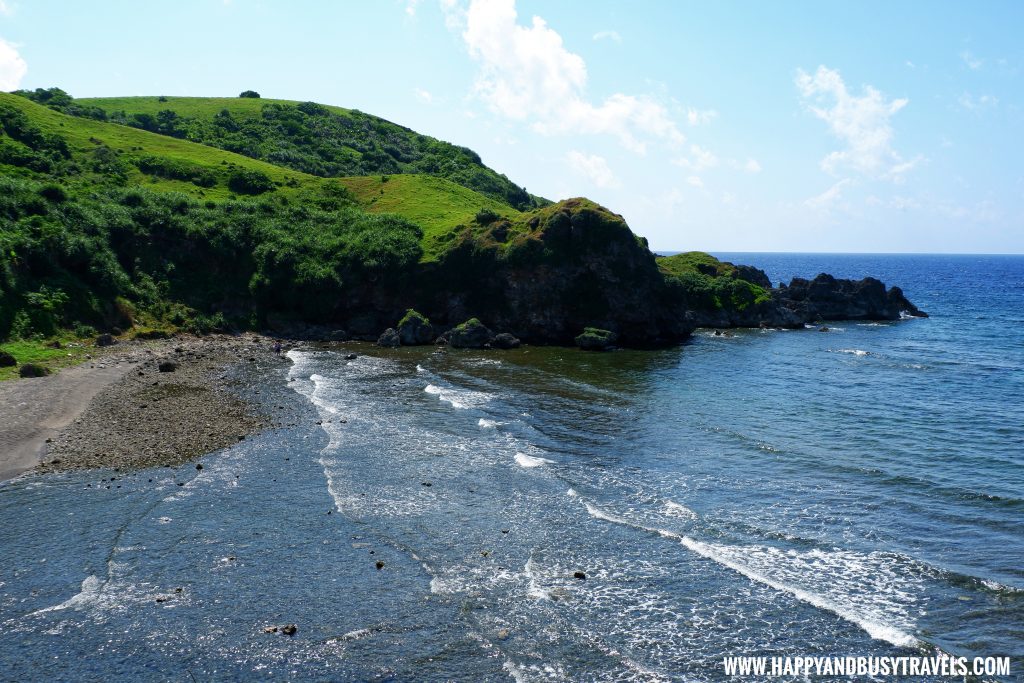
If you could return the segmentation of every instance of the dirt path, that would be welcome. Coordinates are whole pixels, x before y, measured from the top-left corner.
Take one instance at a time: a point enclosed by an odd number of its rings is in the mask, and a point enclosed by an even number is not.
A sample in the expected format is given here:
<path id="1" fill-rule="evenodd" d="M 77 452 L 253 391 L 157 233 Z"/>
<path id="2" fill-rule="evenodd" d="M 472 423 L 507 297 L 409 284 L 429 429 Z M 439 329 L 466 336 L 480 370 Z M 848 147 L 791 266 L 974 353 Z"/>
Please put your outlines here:
<path id="1" fill-rule="evenodd" d="M 46 440 L 54 437 L 81 414 L 100 391 L 119 380 L 140 363 L 141 359 L 133 357 L 118 357 L 112 356 L 65 369 L 49 377 L 14 380 L 0 383 L 0 481 L 14 477 L 38 465 L 46 453 Z"/>

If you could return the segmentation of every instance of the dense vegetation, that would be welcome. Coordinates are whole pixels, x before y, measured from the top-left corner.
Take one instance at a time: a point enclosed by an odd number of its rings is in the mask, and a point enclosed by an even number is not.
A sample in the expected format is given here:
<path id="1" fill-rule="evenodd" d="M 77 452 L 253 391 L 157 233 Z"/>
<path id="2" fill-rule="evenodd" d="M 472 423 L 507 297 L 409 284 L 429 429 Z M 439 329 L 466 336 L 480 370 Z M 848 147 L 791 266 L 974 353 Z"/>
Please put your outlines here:
<path id="1" fill-rule="evenodd" d="M 679 292 L 679 296 L 688 302 L 691 307 L 697 309 L 726 309 L 742 311 L 753 305 L 769 301 L 770 297 L 764 282 L 759 284 L 748 280 L 744 269 L 727 262 L 723 262 L 704 252 L 686 252 L 657 259 L 659 267 L 665 275 L 667 283 Z"/>
<path id="2" fill-rule="evenodd" d="M 309 102 L 300 103 L 259 99 L 258 94 L 248 90 L 235 100 L 218 100 L 219 109 L 211 111 L 209 98 L 124 98 L 77 101 L 58 88 L 15 93 L 63 113 L 108 121 L 227 150 L 283 167 L 322 177 L 358 176 L 380 174 L 426 174 L 444 178 L 522 211 L 546 203 L 487 167 L 473 150 L 443 142 L 357 110 L 345 110 Z"/>
<path id="3" fill-rule="evenodd" d="M 399 216 L 368 214 L 356 208 L 343 190 L 335 196 L 311 193 L 302 203 L 263 199 L 200 203 L 182 194 L 154 192 L 145 188 L 117 188 L 74 199 L 56 184 L 0 177 L 0 251 L 6 256 L 0 264 L 0 338 L 55 334 L 59 328 L 128 328 L 139 322 L 167 322 L 201 332 L 232 325 L 244 328 L 260 324 L 256 317 L 278 310 L 305 320 L 326 321 L 342 314 L 358 283 L 410 270 L 420 259 L 420 228 Z"/>

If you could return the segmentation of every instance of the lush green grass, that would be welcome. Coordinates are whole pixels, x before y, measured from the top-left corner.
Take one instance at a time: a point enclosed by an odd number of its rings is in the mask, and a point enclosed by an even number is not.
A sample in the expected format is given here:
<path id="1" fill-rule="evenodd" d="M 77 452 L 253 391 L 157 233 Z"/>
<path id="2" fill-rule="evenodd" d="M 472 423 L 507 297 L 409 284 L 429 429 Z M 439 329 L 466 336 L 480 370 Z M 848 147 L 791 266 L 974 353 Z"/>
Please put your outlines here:
<path id="1" fill-rule="evenodd" d="M 420 226 L 424 234 L 422 245 L 424 261 L 435 260 L 444 249 L 447 237 L 472 223 L 480 209 L 489 209 L 498 215 L 517 220 L 524 215 L 509 206 L 445 179 L 424 175 L 393 175 L 340 178 L 340 182 L 351 191 L 365 210 L 374 213 L 396 213 Z"/>
<path id="2" fill-rule="evenodd" d="M 13 355 L 18 362 L 18 367 L 12 367 L 0 368 L 0 381 L 17 378 L 20 366 L 26 363 L 32 363 L 44 366 L 54 370 L 83 361 L 90 348 L 91 341 L 76 340 L 72 337 L 65 337 L 60 340 L 63 348 L 53 348 L 47 345 L 56 340 L 48 340 L 12 341 L 0 345 L 0 350 L 5 351 Z"/>

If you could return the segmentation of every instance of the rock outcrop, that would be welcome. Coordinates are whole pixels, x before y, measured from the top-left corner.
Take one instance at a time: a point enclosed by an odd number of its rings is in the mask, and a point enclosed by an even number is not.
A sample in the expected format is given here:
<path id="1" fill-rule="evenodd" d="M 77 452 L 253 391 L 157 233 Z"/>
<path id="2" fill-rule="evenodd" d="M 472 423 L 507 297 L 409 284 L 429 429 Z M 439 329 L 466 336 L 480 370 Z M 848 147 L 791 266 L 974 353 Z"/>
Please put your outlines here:
<path id="1" fill-rule="evenodd" d="M 464 232 L 426 272 L 431 286 L 421 309 L 429 312 L 432 320 L 454 323 L 476 314 L 494 329 L 506 331 L 525 342 L 570 345 L 586 326 L 614 331 L 623 345 L 654 346 L 680 342 L 688 337 L 695 325 L 677 313 L 655 259 L 644 240 L 634 235 L 621 217 L 587 199 L 569 199 L 524 216 L 519 223 L 502 220 Z"/>
<path id="2" fill-rule="evenodd" d="M 773 291 L 773 298 L 782 306 L 795 313 L 806 322 L 817 320 L 898 320 L 905 314 L 916 317 L 928 317 L 907 299 L 899 287 L 888 288 L 877 279 L 868 277 L 858 281 L 837 279 L 824 273 L 809 281 L 802 278 L 794 278 L 789 285 Z"/>

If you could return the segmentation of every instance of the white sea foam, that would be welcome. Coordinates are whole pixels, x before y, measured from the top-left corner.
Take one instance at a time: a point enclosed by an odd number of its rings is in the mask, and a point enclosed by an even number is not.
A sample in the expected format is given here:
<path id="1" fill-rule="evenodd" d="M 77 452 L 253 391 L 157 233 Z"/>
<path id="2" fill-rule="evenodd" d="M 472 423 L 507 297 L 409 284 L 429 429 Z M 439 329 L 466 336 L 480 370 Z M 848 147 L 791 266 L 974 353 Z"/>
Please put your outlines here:
<path id="1" fill-rule="evenodd" d="M 524 574 L 528 581 L 527 594 L 532 598 L 544 600 L 550 600 L 551 596 L 549 591 L 540 587 L 534 568 L 534 563 L 532 555 L 527 561 L 524 567 Z"/>
<path id="2" fill-rule="evenodd" d="M 696 519 L 697 515 L 694 511 L 687 507 L 674 501 L 669 500 L 664 503 L 666 514 L 671 516 L 688 519 Z"/>
<path id="3" fill-rule="evenodd" d="M 482 418 L 478 419 L 478 427 L 485 429 L 493 429 L 497 426 L 497 422 L 493 420 Z"/>
<path id="4" fill-rule="evenodd" d="M 849 354 L 857 356 L 866 356 L 871 355 L 869 351 L 858 349 L 838 349 L 833 352 L 840 353 Z"/>
<path id="5" fill-rule="evenodd" d="M 520 452 L 517 452 L 514 458 L 517 464 L 525 468 L 534 468 L 553 463 L 553 461 L 545 458 L 533 456 Z"/>
<path id="6" fill-rule="evenodd" d="M 466 390 L 458 390 L 450 388 L 441 387 L 433 384 L 429 384 L 423 389 L 426 393 L 437 396 L 440 401 L 449 403 L 453 408 L 460 409 L 468 409 L 481 406 L 490 400 L 490 396 L 482 392 L 478 392 Z"/>
<path id="7" fill-rule="evenodd" d="M 675 540 L 688 549 L 775 590 L 787 593 L 801 601 L 834 614 L 860 627 L 872 637 L 903 647 L 915 647 L 920 643 L 909 631 L 914 628 L 908 607 L 916 602 L 921 580 L 895 567 L 891 557 L 874 553 L 867 555 L 841 550 L 825 551 L 817 550 L 801 553 L 762 546 L 734 546 L 708 543 L 665 529 L 648 527 L 609 513 L 584 500 L 585 508 L 592 517 L 650 532 Z"/>
<path id="8" fill-rule="evenodd" d="M 516 664 L 511 660 L 507 658 L 503 664 L 503 670 L 507 672 L 513 679 L 517 683 L 525 683 L 529 680 L 526 676 L 526 672 L 525 668 Z"/>
<path id="9" fill-rule="evenodd" d="M 572 497 L 578 497 L 578 495 L 577 491 L 573 488 L 569 488 L 566 493 L 567 496 Z"/>
<path id="10" fill-rule="evenodd" d="M 425 367 L 424 369 L 421 365 L 417 364 L 416 366 L 416 370 L 419 374 L 420 373 L 426 372 Z"/>
<path id="11" fill-rule="evenodd" d="M 80 592 L 60 604 L 38 610 L 31 614 L 36 615 L 66 609 L 81 609 L 93 605 L 98 601 L 104 585 L 96 575 L 91 575 L 82 581 Z"/>

